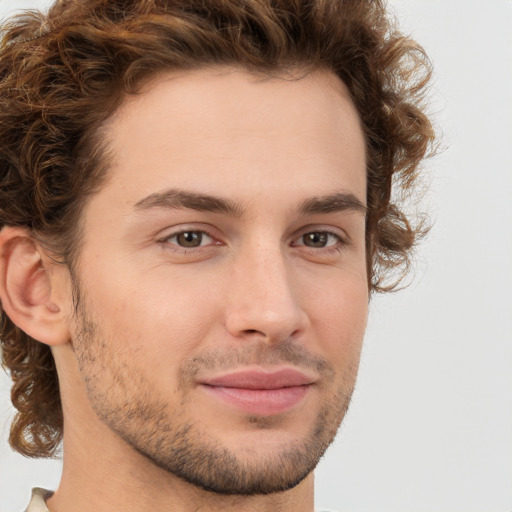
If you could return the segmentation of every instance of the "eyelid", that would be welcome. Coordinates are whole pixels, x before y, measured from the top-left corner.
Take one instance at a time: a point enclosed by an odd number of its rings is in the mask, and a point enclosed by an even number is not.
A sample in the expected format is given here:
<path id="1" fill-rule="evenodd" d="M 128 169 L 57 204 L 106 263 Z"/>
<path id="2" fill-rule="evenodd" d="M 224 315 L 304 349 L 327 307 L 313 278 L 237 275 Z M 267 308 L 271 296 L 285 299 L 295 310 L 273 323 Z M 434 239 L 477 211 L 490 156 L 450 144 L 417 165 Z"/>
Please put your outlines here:
<path id="1" fill-rule="evenodd" d="M 306 226 L 296 231 L 296 235 L 294 237 L 294 241 L 305 235 L 309 233 L 322 233 L 334 236 L 344 243 L 350 243 L 351 239 L 349 235 L 343 229 L 330 225 L 319 225 L 315 224 Z"/>
<path id="2" fill-rule="evenodd" d="M 215 228 L 207 224 L 202 223 L 197 225 L 189 224 L 183 224 L 167 228 L 161 231 L 162 234 L 157 237 L 157 242 L 173 251 L 185 253 L 197 252 L 211 248 L 216 246 L 225 245 L 222 235 L 217 234 Z M 349 235 L 341 228 L 330 225 L 319 225 L 318 224 L 305 226 L 295 232 L 291 241 L 291 247 L 298 247 L 317 252 L 324 251 L 324 252 L 341 250 L 351 243 Z M 211 239 L 209 243 L 195 247 L 185 247 L 169 241 L 173 238 L 185 232 L 192 232 L 201 233 Z M 337 239 L 337 243 L 332 244 L 324 247 L 312 247 L 303 243 L 296 242 L 309 233 L 317 233 L 326 234 Z"/>
<path id="3" fill-rule="evenodd" d="M 351 240 L 344 230 L 331 225 L 309 225 L 296 232 L 297 234 L 293 239 L 291 246 L 301 256 L 313 262 L 322 263 L 328 263 L 338 261 L 342 255 L 351 245 Z M 326 234 L 335 237 L 336 242 L 330 245 L 316 247 L 296 242 L 309 233 L 315 233 Z"/>
<path id="4" fill-rule="evenodd" d="M 313 233 L 321 234 L 329 236 L 335 238 L 338 242 L 343 244 L 346 243 L 343 237 L 337 233 L 331 231 L 323 230 L 309 230 L 302 233 L 299 237 L 295 239 L 295 243 L 306 235 Z M 323 249 L 327 248 L 332 247 L 337 244 L 333 244 L 324 246 L 316 249 Z M 296 245 L 308 247 L 305 243 L 301 243 Z M 315 249 L 314 246 L 310 248 Z"/>
<path id="5" fill-rule="evenodd" d="M 176 237 L 180 235 L 180 234 L 189 233 L 198 233 L 204 235 L 205 235 L 210 238 L 214 237 L 208 232 L 202 229 L 191 229 L 187 228 L 185 229 L 181 229 L 172 233 L 171 233 L 166 237 L 167 239 Z"/>
<path id="6" fill-rule="evenodd" d="M 157 242 L 167 247 L 180 252 L 187 252 L 203 250 L 211 246 L 222 245 L 222 242 L 219 238 L 219 236 L 213 233 L 214 230 L 203 224 L 195 226 L 184 224 L 172 228 L 168 228 L 162 232 L 163 233 L 157 237 Z M 201 245 L 197 247 L 193 247 L 187 248 L 171 242 L 169 240 L 174 237 L 187 232 L 203 233 L 213 241 L 205 245 Z"/>

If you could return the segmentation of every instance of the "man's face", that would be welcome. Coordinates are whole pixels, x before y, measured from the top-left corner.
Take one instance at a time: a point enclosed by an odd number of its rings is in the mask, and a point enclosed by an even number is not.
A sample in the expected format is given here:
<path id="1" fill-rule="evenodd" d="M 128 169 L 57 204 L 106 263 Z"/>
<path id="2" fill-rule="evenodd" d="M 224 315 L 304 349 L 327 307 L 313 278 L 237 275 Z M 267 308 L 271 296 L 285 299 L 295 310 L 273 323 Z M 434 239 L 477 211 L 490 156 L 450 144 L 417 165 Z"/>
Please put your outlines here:
<path id="1" fill-rule="evenodd" d="M 88 201 L 84 214 L 83 246 L 75 270 L 80 302 L 72 325 L 72 342 L 89 399 L 99 419 L 133 448 L 160 467 L 200 487 L 222 493 L 267 493 L 290 488 L 310 473 L 333 438 L 348 406 L 355 380 L 367 314 L 368 292 L 365 256 L 365 149 L 358 118 L 343 84 L 331 74 L 317 71 L 297 80 L 263 79 L 237 69 L 216 68 L 161 76 L 146 87 L 142 94 L 128 99 L 105 128 L 114 159 L 108 184 Z"/>

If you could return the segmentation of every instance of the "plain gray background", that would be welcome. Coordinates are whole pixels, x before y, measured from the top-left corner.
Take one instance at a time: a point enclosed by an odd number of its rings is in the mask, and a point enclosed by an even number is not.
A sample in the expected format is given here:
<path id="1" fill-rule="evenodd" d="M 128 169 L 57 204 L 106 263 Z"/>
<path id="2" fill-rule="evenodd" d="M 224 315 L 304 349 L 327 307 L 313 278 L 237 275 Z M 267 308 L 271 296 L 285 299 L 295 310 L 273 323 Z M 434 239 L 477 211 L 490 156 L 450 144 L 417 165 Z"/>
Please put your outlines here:
<path id="1" fill-rule="evenodd" d="M 370 319 L 357 386 L 352 405 L 336 441 L 316 471 L 317 505 L 349 512 L 512 512 L 512 199 L 512 1 L 506 0 L 391 0 L 403 30 L 421 42 L 434 62 L 435 74 L 432 108 L 443 137 L 444 152 L 426 164 L 431 189 L 425 201 L 436 225 L 420 250 L 415 281 L 406 291 L 372 299 Z M 27 460 L 11 452 L 7 445 L 8 421 L 13 413 L 8 400 L 9 379 L 0 376 L 0 512 L 20 512 L 27 504 L 31 486 L 57 487 L 60 470 L 60 462 Z M 0 17 L 15 8 L 44 8 L 48 1 L 0 0 Z"/>

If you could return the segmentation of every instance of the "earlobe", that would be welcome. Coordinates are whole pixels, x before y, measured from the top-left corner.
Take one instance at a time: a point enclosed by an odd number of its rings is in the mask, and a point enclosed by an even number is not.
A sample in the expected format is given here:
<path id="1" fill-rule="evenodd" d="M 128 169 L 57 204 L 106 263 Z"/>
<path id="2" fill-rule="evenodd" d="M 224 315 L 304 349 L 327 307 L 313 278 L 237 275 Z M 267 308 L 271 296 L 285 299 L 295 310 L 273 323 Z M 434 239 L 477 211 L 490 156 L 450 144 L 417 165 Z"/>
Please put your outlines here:
<path id="1" fill-rule="evenodd" d="M 42 250 L 30 235 L 28 231 L 21 228 L 5 227 L 0 231 L 0 295 L 2 308 L 7 315 L 17 326 L 34 339 L 53 346 L 64 344 L 69 341 L 69 332 L 62 306 L 52 301 L 52 276 L 45 264 Z"/>

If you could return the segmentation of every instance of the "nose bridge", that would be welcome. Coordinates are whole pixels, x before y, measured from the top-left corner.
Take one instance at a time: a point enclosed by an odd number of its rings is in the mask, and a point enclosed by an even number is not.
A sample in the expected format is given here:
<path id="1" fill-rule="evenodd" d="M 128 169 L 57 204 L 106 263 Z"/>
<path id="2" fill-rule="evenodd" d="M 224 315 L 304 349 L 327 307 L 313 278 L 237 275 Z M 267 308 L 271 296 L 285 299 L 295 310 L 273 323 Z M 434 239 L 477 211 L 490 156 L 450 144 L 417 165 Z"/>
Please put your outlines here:
<path id="1" fill-rule="evenodd" d="M 282 250 L 279 243 L 272 243 L 266 240 L 251 244 L 239 254 L 232 277 L 230 298 L 227 322 L 228 330 L 237 337 L 241 336 L 256 335 L 264 338 L 269 342 L 278 342 L 295 335 L 306 327 L 307 317 L 300 304 L 290 264 Z"/>

